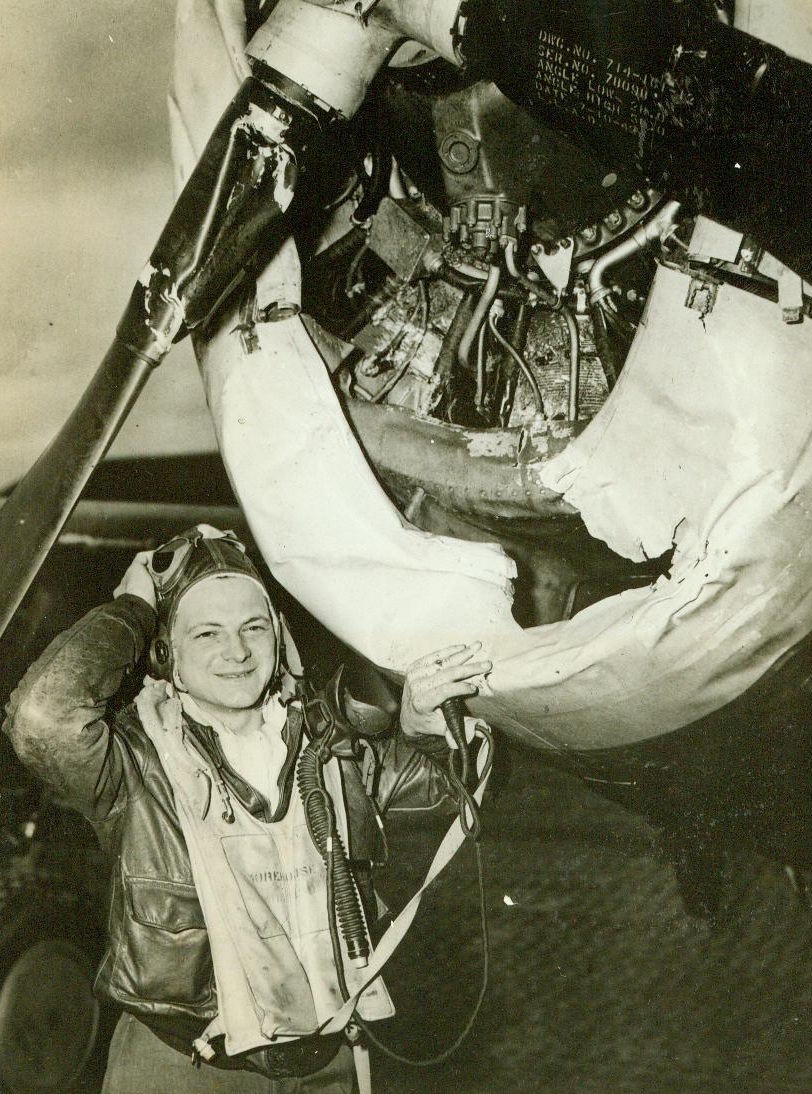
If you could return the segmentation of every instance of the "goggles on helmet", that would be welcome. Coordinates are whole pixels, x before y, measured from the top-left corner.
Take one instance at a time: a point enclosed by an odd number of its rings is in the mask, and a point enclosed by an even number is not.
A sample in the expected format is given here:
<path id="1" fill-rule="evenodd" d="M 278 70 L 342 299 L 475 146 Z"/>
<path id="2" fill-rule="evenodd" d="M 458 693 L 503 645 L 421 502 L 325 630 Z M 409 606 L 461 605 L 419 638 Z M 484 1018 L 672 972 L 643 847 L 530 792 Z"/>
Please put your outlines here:
<path id="1" fill-rule="evenodd" d="M 221 532 L 208 525 L 200 525 L 188 530 L 154 550 L 146 564 L 152 579 L 159 599 L 166 600 L 182 583 L 185 587 L 193 583 L 195 576 L 189 570 L 200 571 L 199 576 L 205 576 L 205 572 L 230 572 L 243 573 L 259 581 L 259 576 L 247 557 L 245 547 L 232 531 Z M 204 556 L 197 559 L 189 558 L 194 549 L 203 547 Z"/>
<path id="2" fill-rule="evenodd" d="M 245 547 L 232 531 L 222 532 L 208 525 L 199 525 L 179 535 L 153 551 L 146 564 L 154 584 L 159 620 L 170 630 L 181 597 L 189 588 L 206 578 L 216 576 L 244 576 L 255 582 L 268 600 L 272 616 L 276 616 L 262 580 L 246 553 Z"/>

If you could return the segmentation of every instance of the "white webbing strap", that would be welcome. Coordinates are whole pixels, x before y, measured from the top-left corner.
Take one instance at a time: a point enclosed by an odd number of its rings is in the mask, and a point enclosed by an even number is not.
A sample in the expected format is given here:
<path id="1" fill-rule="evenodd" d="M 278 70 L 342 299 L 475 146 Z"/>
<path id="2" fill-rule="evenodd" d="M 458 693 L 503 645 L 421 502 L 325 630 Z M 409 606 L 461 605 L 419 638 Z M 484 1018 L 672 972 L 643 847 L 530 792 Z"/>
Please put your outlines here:
<path id="1" fill-rule="evenodd" d="M 390 925 L 381 938 L 366 970 L 363 987 L 352 995 L 318 1032 L 325 1034 L 340 1032 L 350 1020 L 363 990 L 377 977 L 404 937 L 416 916 L 424 892 L 445 868 L 459 850 L 466 838 L 457 816 L 440 844 L 421 886 Z M 477 733 L 484 740 L 477 757 L 477 770 L 481 779 L 472 797 L 480 805 L 490 774 L 491 747 L 488 739 Z"/>
<path id="2" fill-rule="evenodd" d="M 355 1044 L 352 1050 L 357 1080 L 358 1094 L 372 1094 L 371 1068 L 369 1056 L 369 1052 L 366 1046 L 362 1044 Z"/>

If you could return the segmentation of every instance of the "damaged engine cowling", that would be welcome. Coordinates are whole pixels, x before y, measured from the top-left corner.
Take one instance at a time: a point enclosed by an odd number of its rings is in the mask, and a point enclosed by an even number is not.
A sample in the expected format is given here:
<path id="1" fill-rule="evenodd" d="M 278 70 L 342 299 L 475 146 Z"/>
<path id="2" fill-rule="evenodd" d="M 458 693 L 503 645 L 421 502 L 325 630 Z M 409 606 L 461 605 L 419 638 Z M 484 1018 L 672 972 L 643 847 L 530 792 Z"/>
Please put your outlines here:
<path id="1" fill-rule="evenodd" d="M 563 449 L 600 408 L 617 380 L 640 318 L 656 266 L 647 245 L 669 239 L 678 207 L 634 178 L 604 172 L 587 152 L 532 120 L 487 81 L 469 82 L 441 60 L 414 70 L 389 70 L 378 82 L 353 129 L 356 160 L 328 233 L 344 232 L 313 254 L 303 270 L 303 308 L 323 352 L 328 331 L 335 381 L 363 447 L 403 512 L 418 527 L 463 538 L 497 538 L 518 563 L 527 583 L 525 624 L 561 619 L 596 596 L 649 580 L 661 566 L 632 566 L 586 536 L 574 510 L 537 481 L 531 470 Z"/>
<path id="2" fill-rule="evenodd" d="M 810 630 L 809 566 L 806 385 L 800 372 L 809 325 L 786 326 L 786 310 L 738 291 L 744 287 L 778 300 L 774 281 L 755 278 L 761 255 L 743 244 L 731 254 L 723 223 L 686 225 L 638 179 L 533 125 L 522 112 L 506 106 L 492 85 L 473 83 L 436 61 L 413 72 L 380 75 L 353 124 L 343 127 L 315 173 L 324 198 L 294 206 L 297 248 L 287 247 L 260 269 L 253 310 L 249 299 L 198 341 L 198 355 L 223 457 L 258 546 L 278 580 L 333 632 L 376 664 L 396 674 L 427 649 L 471 638 L 492 646 L 494 667 L 472 708 L 514 739 L 564 759 L 640 742 L 640 765 L 611 775 L 596 754 L 598 781 L 642 786 L 652 738 L 663 742 L 662 765 L 671 765 L 670 732 L 697 722 L 703 743 L 720 739 L 703 719 L 748 692 L 733 717 L 740 745 L 745 715 L 757 740 L 752 689 Z M 180 109 L 187 126 L 206 139 L 192 80 Z M 576 371 L 565 308 L 579 335 Z M 647 308 L 627 357 L 625 351 L 643 306 Z"/>

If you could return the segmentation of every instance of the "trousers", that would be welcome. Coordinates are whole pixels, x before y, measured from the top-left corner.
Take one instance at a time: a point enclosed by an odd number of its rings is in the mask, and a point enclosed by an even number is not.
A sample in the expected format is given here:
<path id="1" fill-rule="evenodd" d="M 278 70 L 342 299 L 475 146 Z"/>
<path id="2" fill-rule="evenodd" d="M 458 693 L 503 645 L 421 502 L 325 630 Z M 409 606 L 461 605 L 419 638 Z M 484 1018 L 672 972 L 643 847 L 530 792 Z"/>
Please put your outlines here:
<path id="1" fill-rule="evenodd" d="M 227 1071 L 202 1064 L 199 1068 L 192 1065 L 191 1058 L 167 1045 L 133 1015 L 125 1013 L 119 1020 L 111 1041 L 102 1094 L 230 1094 L 352 1094 L 354 1087 L 354 1071 L 351 1049 L 345 1045 L 325 1068 L 308 1076 L 274 1080 L 248 1071 Z"/>

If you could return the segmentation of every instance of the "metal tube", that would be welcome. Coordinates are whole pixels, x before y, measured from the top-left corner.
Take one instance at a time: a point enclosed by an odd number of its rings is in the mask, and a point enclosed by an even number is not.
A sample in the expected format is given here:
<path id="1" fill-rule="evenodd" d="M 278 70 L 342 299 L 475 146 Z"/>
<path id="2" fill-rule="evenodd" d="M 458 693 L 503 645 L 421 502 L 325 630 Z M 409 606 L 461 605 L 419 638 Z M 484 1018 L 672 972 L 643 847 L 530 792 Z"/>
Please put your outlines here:
<path id="1" fill-rule="evenodd" d="M 532 280 L 521 271 L 517 265 L 515 253 L 516 245 L 513 241 L 509 241 L 504 250 L 506 266 L 511 276 L 517 281 L 529 292 L 536 296 L 541 303 L 549 307 L 555 307 L 558 303 L 554 294 L 544 289 L 539 283 Z"/>
<path id="2" fill-rule="evenodd" d="M 568 420 L 574 422 L 578 420 L 579 414 L 580 359 L 580 342 L 577 321 L 570 308 L 562 305 L 560 312 L 565 321 L 568 330 L 570 345 L 569 390 L 568 407 Z"/>
<path id="3" fill-rule="evenodd" d="M 470 263 L 460 260 L 452 263 L 447 263 L 447 268 L 473 280 L 486 281 L 489 273 Z"/>
<path id="4" fill-rule="evenodd" d="M 492 265 L 489 269 L 486 281 L 469 323 L 461 339 L 457 354 L 458 360 L 463 367 L 467 367 L 472 346 L 480 328 L 486 320 L 489 310 L 498 290 L 501 273 L 500 266 Z"/>
<path id="5" fill-rule="evenodd" d="M 605 277 L 610 269 L 648 247 L 654 240 L 662 238 L 672 229 L 681 205 L 675 201 L 669 201 L 651 219 L 639 225 L 631 235 L 616 247 L 597 259 L 591 268 L 588 279 L 590 296 L 590 303 L 595 304 L 612 290 L 605 284 Z"/>
<path id="6" fill-rule="evenodd" d="M 543 399 L 538 382 L 530 367 L 522 355 L 501 333 L 496 325 L 495 317 L 491 315 L 489 321 L 489 328 L 497 341 L 509 354 L 522 372 L 529 385 L 536 405 L 537 413 L 540 418 L 545 417 Z"/>

